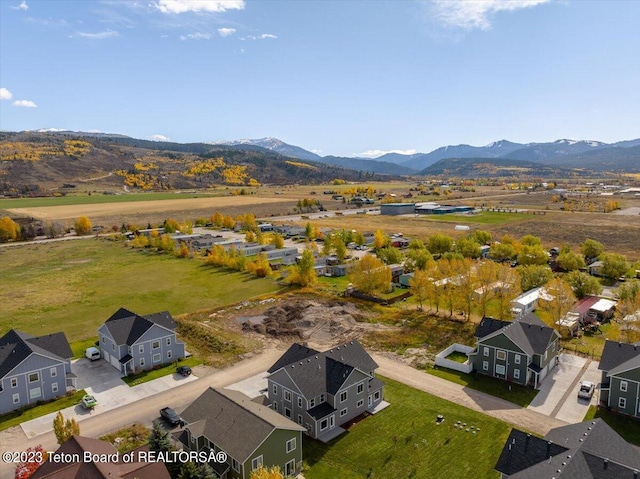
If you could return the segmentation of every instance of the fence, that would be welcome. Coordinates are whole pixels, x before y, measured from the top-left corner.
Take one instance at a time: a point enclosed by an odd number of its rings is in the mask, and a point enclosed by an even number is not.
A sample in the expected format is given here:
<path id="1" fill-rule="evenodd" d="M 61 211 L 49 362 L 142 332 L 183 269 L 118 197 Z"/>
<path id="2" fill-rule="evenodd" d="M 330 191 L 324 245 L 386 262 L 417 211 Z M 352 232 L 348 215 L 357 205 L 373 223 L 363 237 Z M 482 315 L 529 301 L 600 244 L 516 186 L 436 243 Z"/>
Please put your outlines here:
<path id="1" fill-rule="evenodd" d="M 473 351 L 475 348 L 468 346 L 455 343 L 436 355 L 435 360 L 436 365 L 468 374 L 473 370 L 473 366 L 468 359 L 463 363 L 448 359 L 446 359 L 451 353 L 456 352 L 467 354 Z"/>

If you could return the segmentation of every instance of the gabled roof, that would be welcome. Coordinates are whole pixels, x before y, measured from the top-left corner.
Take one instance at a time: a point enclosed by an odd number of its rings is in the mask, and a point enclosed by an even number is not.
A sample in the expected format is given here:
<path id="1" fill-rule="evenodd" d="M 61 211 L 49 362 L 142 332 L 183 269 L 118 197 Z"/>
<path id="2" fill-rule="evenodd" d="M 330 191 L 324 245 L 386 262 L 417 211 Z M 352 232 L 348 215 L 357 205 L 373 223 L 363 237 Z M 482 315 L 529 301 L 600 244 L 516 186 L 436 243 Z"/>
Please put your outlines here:
<path id="1" fill-rule="evenodd" d="M 475 333 L 480 343 L 500 335 L 504 335 L 529 356 L 536 354 L 540 355 L 544 354 L 549 344 L 555 337 L 560 337 L 554 329 L 547 326 L 534 315 L 529 314 L 510 322 L 501 321 L 489 318 L 483 318 Z M 483 336 L 478 335 L 493 330 Z M 503 327 L 497 327 L 502 323 Z"/>
<path id="2" fill-rule="evenodd" d="M 495 468 L 513 479 L 534 479 L 554 477 L 558 479 L 632 479 L 634 471 L 640 470 L 640 452 L 619 436 L 613 429 L 600 419 L 561 427 L 552 430 L 542 439 L 534 438 L 521 431 L 512 431 Z"/>
<path id="3" fill-rule="evenodd" d="M 60 361 L 65 361 L 73 357 L 73 355 L 66 337 L 62 332 L 35 337 L 23 332 L 12 329 L 0 338 L 0 378 L 6 375 L 33 353 L 39 354 Z"/>
<path id="4" fill-rule="evenodd" d="M 172 331 L 176 329 L 176 324 L 168 311 L 166 311 L 145 316 L 140 316 L 124 308 L 120 308 L 104 323 L 115 342 L 119 345 L 127 344 L 132 345 L 155 324 Z"/>
<path id="5" fill-rule="evenodd" d="M 140 462 L 136 461 L 126 463 L 122 462 L 88 462 L 82 461 L 77 463 L 59 462 L 61 463 L 46 462 L 41 465 L 31 477 L 33 479 L 118 479 L 171 479 L 166 467 L 162 462 Z M 56 454 L 70 454 L 64 457 L 71 457 L 76 454 L 83 459 L 85 451 L 100 455 L 105 454 L 116 454 L 116 450 L 111 444 L 105 441 L 74 435 L 57 449 Z M 138 456 L 134 454 L 134 460 Z"/>
<path id="6" fill-rule="evenodd" d="M 240 463 L 244 463 L 262 442 L 276 429 L 296 431 L 306 431 L 306 429 L 267 407 L 254 402 L 246 395 L 238 391 L 209 388 L 200 396 L 182 413 L 181 417 L 188 423 L 187 428 L 196 436 L 204 436 Z"/>
<path id="7" fill-rule="evenodd" d="M 378 367 L 371 357 L 362 347 L 358 341 L 353 340 L 321 353 L 316 351 L 306 354 L 303 346 L 297 345 L 292 346 L 268 371 L 273 371 L 272 376 L 278 374 L 282 370 L 290 377 L 304 397 L 310 399 L 325 393 L 335 394 L 342 386 L 355 368 L 367 375 Z M 301 358 L 290 362 L 288 360 L 297 355 Z"/>
<path id="8" fill-rule="evenodd" d="M 309 357 L 320 353 L 320 352 L 297 343 L 293 343 L 288 349 L 267 371 L 268 373 L 272 373 L 285 366 L 300 361 Z"/>
<path id="9" fill-rule="evenodd" d="M 605 371 L 610 375 L 631 369 L 640 368 L 640 343 L 631 344 L 618 342 L 607 340 L 604 347 L 598 369 Z"/>

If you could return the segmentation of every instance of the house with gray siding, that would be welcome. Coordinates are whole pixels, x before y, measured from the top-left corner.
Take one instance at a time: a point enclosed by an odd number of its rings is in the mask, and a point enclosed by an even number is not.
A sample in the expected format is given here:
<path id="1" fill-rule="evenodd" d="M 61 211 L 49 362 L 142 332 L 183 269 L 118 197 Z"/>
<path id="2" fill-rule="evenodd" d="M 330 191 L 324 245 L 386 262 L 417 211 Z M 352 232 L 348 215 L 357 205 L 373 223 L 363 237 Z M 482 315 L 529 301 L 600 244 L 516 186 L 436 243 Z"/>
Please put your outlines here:
<path id="1" fill-rule="evenodd" d="M 599 404 L 614 411 L 634 417 L 640 418 L 640 343 L 628 344 L 607 340 L 604 348 L 598 368 L 602 371 Z"/>
<path id="2" fill-rule="evenodd" d="M 378 365 L 357 341 L 353 340 L 335 347 L 325 352 L 320 352 L 299 344 L 293 344 L 268 371 L 267 383 L 268 387 L 267 393 L 270 405 L 277 412 L 305 427 L 307 435 L 325 441 L 345 431 L 340 426 L 365 413 L 374 411 L 383 401 L 383 382 L 374 376 Z"/>
<path id="3" fill-rule="evenodd" d="M 70 361 L 73 355 L 66 337 L 62 332 L 35 337 L 23 332 L 12 329 L 0 338 L 0 415 L 40 401 L 50 400 L 66 394 L 67 389 L 76 389 L 76 376 L 72 373 Z"/>
<path id="4" fill-rule="evenodd" d="M 176 334 L 176 324 L 168 311 L 142 316 L 136 314 L 124 308 L 120 308 L 98 329 L 101 354 L 106 361 L 126 375 L 149 369 L 165 364 L 175 362 L 185 357 L 185 344 L 178 340 Z"/>
<path id="5" fill-rule="evenodd" d="M 469 353 L 469 358 L 478 373 L 524 385 L 531 385 L 536 389 L 548 373 L 557 363 L 556 358 L 559 351 L 558 341 L 560 337 L 559 333 L 554 329 L 549 327 L 531 312 L 512 321 L 503 321 L 485 317 L 481 321 L 476 330 L 477 345 L 473 352 Z"/>
<path id="6" fill-rule="evenodd" d="M 224 452 L 227 457 L 226 462 L 209 462 L 219 478 L 224 479 L 236 478 L 249 479 L 253 470 L 261 466 L 268 468 L 275 466 L 279 467 L 286 477 L 294 477 L 302 471 L 302 437 L 303 427 L 275 412 L 262 402 L 263 396 L 253 400 L 241 392 L 232 390 L 209 388 L 186 409 L 181 416 L 187 423 L 184 429 L 177 437 L 186 451 Z"/>

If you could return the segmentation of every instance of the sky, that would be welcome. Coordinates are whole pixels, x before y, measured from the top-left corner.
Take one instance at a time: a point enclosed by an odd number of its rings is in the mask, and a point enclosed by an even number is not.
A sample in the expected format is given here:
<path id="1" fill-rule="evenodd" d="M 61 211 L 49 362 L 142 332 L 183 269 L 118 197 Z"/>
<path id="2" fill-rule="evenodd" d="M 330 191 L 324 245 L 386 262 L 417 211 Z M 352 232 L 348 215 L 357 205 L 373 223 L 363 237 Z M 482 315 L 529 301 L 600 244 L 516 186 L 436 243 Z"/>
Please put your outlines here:
<path id="1" fill-rule="evenodd" d="M 561 138 L 610 142 L 640 138 L 640 0 L 531 0 L 405 1 L 137 0 L 116 1 L 0 0 L 0 130 L 18 131 L 49 128 L 114 133 L 148 139 L 193 142 L 273 137 L 323 155 L 376 157 L 387 152 L 428 152 L 440 146 L 462 144 L 481 146 L 502 139 L 523 143 L 553 141 Z"/>

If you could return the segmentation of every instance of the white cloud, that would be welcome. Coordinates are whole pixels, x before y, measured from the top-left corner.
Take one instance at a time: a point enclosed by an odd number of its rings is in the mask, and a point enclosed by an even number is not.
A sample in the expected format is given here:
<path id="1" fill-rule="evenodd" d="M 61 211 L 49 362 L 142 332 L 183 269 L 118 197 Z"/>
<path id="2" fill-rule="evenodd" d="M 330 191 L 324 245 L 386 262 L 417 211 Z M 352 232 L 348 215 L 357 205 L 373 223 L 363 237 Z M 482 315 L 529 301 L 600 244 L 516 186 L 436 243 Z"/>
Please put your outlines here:
<path id="1" fill-rule="evenodd" d="M 279 38 L 275 35 L 271 34 L 262 34 L 257 36 L 253 35 L 249 35 L 243 39 L 255 40 L 270 39 L 275 39 Z"/>
<path id="2" fill-rule="evenodd" d="M 91 129 L 87 130 L 87 133 L 102 133 L 102 131 L 97 129 Z"/>
<path id="3" fill-rule="evenodd" d="M 36 130 L 38 132 L 46 133 L 47 132 L 59 132 L 68 131 L 67 129 L 55 128 L 44 128 Z"/>
<path id="4" fill-rule="evenodd" d="M 27 11 L 29 8 L 25 0 L 23 0 L 19 5 L 10 7 L 15 10 L 20 10 Z"/>
<path id="5" fill-rule="evenodd" d="M 33 101 L 25 100 L 18 100 L 14 101 L 13 106 L 29 108 L 37 108 L 37 106 Z"/>
<path id="6" fill-rule="evenodd" d="M 218 32 L 221 37 L 226 37 L 232 35 L 236 32 L 236 29 L 232 28 L 220 28 L 219 27 Z"/>
<path id="7" fill-rule="evenodd" d="M 13 96 L 11 92 L 7 89 L 3 87 L 1 88 L 0 89 L 0 100 L 10 100 L 12 97 Z"/>
<path id="8" fill-rule="evenodd" d="M 386 154 L 393 153 L 404 155 L 410 155 L 414 154 L 418 151 L 414 149 L 402 150 L 383 150 L 375 149 L 373 150 L 368 150 L 364 152 L 355 154 L 353 155 L 355 156 L 367 158 L 377 158 Z"/>
<path id="9" fill-rule="evenodd" d="M 163 13 L 173 14 L 177 14 L 189 12 L 202 12 L 217 13 L 229 10 L 242 10 L 245 6 L 244 0 L 158 0 L 157 2 L 150 4 Z"/>
<path id="10" fill-rule="evenodd" d="M 477 28 L 487 31 L 491 26 L 491 19 L 497 13 L 503 11 L 512 11 L 524 8 L 532 7 L 549 2 L 551 0 L 462 0 L 458 1 L 450 0 L 432 0 L 432 12 L 436 19 L 443 23 L 445 26 L 470 30 Z"/>
<path id="11" fill-rule="evenodd" d="M 156 135 L 151 135 L 147 137 L 148 140 L 153 141 L 165 142 L 170 140 L 169 137 L 159 134 L 154 134 Z"/>
<path id="12" fill-rule="evenodd" d="M 311 149 L 310 151 L 315 154 L 320 155 L 322 152 L 322 150 L 318 149 Z"/>
<path id="13" fill-rule="evenodd" d="M 120 34 L 116 31 L 112 30 L 107 30 L 100 32 L 92 33 L 80 32 L 76 35 L 83 38 L 94 39 L 99 40 L 118 36 Z"/>
<path id="14" fill-rule="evenodd" d="M 210 40 L 213 36 L 213 35 L 209 33 L 205 33 L 197 32 L 192 34 L 184 35 L 180 36 L 180 39 L 184 41 L 187 40 Z"/>

